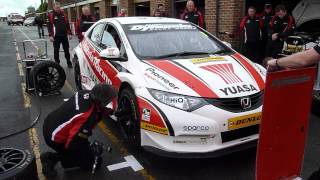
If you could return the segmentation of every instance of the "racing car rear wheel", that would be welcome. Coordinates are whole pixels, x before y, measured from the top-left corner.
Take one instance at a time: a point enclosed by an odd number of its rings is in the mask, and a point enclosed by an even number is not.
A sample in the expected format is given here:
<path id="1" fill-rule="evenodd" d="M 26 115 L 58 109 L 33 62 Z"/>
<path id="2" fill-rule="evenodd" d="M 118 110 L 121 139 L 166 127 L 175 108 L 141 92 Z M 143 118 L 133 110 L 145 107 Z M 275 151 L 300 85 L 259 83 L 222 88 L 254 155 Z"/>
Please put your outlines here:
<path id="1" fill-rule="evenodd" d="M 36 87 L 38 92 L 47 93 L 58 91 L 63 87 L 66 79 L 66 75 L 64 69 L 58 64 L 53 61 L 42 61 L 38 63 L 31 69 L 30 74 L 30 85 L 33 86 L 34 82 L 36 83 Z M 33 79 L 35 76 L 35 82 Z"/>
<path id="2" fill-rule="evenodd" d="M 81 75 L 79 63 L 77 59 L 76 58 L 75 56 L 74 63 L 75 63 L 74 68 L 74 72 L 75 82 L 77 90 L 82 90 L 81 77 Z"/>
<path id="3" fill-rule="evenodd" d="M 120 110 L 125 114 L 119 118 L 119 120 L 120 124 L 127 136 L 129 141 L 138 147 L 141 147 L 141 140 L 140 123 L 140 119 L 136 97 L 131 89 L 125 89 L 120 92 L 118 108 Z"/>

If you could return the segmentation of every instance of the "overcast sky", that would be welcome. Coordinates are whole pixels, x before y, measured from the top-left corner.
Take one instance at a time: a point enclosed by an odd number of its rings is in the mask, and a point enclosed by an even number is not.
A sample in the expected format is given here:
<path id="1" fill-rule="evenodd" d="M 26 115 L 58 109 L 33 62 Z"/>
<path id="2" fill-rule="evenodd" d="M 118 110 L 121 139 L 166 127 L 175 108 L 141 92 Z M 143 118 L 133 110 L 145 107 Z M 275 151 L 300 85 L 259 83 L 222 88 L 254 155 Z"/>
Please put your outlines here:
<path id="1" fill-rule="evenodd" d="M 38 8 L 41 2 L 41 0 L 0 0 L 0 17 L 5 16 L 11 13 L 19 13 L 24 16 L 24 13 L 27 8 L 27 7 L 31 6 L 35 6 L 36 10 Z"/>

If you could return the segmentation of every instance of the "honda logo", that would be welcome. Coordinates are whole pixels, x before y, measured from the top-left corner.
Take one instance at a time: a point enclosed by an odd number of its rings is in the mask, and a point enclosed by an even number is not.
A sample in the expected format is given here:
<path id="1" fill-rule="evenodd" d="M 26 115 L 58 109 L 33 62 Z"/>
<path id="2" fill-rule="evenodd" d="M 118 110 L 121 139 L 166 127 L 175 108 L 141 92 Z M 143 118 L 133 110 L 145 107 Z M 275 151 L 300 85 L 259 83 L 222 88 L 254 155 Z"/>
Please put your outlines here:
<path id="1" fill-rule="evenodd" d="M 251 108 L 251 99 L 249 97 L 245 97 L 240 99 L 240 103 L 243 109 L 247 109 Z"/>

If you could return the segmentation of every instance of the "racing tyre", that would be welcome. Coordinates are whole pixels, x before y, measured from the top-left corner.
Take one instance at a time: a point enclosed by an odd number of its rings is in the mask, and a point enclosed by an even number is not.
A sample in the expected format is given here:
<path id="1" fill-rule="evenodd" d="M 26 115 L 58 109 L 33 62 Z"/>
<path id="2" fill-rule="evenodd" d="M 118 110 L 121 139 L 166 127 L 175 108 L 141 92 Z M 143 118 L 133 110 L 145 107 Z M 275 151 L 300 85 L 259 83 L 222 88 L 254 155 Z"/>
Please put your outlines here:
<path id="1" fill-rule="evenodd" d="M 312 113 L 318 116 L 320 116 L 320 110 L 319 112 L 320 108 L 320 91 L 314 91 L 313 95 L 312 106 Z"/>
<path id="2" fill-rule="evenodd" d="M 45 94 L 47 93 L 59 91 L 64 85 L 66 79 L 66 75 L 64 69 L 58 64 L 53 61 L 42 61 L 38 63 L 31 69 L 30 74 L 29 82 L 31 87 L 33 87 L 34 83 L 33 77 L 34 78 L 35 77 L 36 88 L 38 92 L 44 93 Z"/>
<path id="3" fill-rule="evenodd" d="M 74 74 L 75 82 L 77 90 L 82 90 L 81 77 L 81 75 L 79 63 L 77 59 L 75 57 L 74 62 Z"/>
<path id="4" fill-rule="evenodd" d="M 139 148 L 141 147 L 141 138 L 140 121 L 140 117 L 136 97 L 132 90 L 128 89 L 125 89 L 120 92 L 120 95 L 118 101 L 118 110 L 119 110 L 123 113 L 121 117 L 119 117 L 119 122 L 122 128 L 127 136 L 129 141 L 133 144 Z"/>
<path id="5" fill-rule="evenodd" d="M 31 154 L 29 150 L 23 150 L 12 148 L 1 148 L 0 151 L 0 179 L 9 180 L 15 179 L 18 180 L 38 180 L 36 163 L 35 157 Z"/>

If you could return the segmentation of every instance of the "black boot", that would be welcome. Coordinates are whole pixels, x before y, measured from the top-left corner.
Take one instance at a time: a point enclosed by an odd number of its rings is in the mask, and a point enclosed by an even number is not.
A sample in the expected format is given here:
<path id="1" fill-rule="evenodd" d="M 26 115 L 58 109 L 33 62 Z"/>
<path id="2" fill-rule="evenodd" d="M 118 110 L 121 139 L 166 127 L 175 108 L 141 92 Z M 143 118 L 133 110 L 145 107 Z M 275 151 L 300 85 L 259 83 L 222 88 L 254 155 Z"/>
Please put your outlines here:
<path id="1" fill-rule="evenodd" d="M 47 152 L 44 153 L 40 155 L 40 159 L 42 164 L 42 171 L 45 177 L 46 176 L 48 178 L 53 178 L 57 176 L 57 171 L 56 173 L 55 166 L 56 164 L 59 160 L 57 153 Z"/>
<path id="2" fill-rule="evenodd" d="M 69 68 L 73 68 L 72 63 L 70 60 L 68 63 L 67 61 L 68 67 Z"/>

